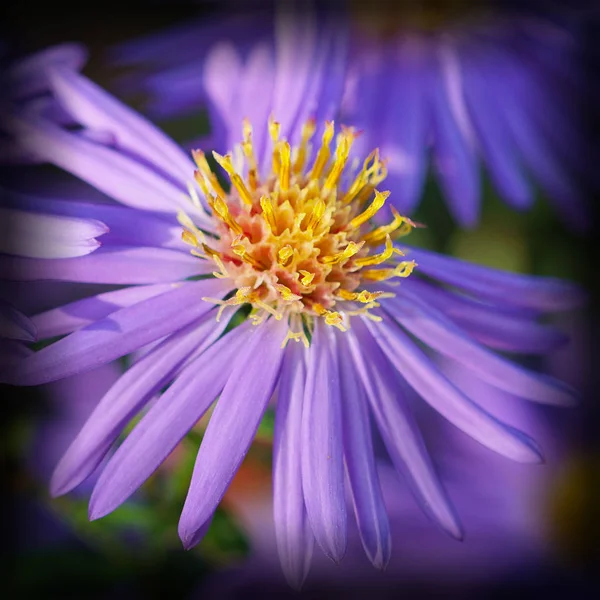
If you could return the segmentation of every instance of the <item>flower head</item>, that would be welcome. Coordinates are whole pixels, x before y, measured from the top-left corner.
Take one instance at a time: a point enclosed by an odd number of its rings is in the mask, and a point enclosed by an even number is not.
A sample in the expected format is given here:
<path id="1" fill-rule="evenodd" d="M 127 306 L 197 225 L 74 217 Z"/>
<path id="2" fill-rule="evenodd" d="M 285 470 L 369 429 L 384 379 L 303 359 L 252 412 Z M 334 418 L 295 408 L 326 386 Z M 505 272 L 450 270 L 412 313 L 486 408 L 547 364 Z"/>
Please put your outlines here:
<path id="1" fill-rule="evenodd" d="M 536 322 L 541 313 L 572 307 L 582 301 L 580 289 L 561 281 L 500 272 L 396 243 L 414 224 L 394 212 L 392 221 L 381 225 L 371 222 L 387 195 L 376 189 L 382 182 L 386 166 L 377 152 L 353 161 L 355 130 L 341 129 L 333 149 L 334 124 L 301 120 L 306 99 L 322 98 L 328 88 L 306 71 L 306 97 L 292 95 L 285 120 L 244 123 L 241 149 L 214 156 L 232 182 L 229 191 L 200 150 L 194 153 L 195 165 L 171 139 L 84 77 L 67 69 L 54 68 L 49 75 L 53 97 L 82 127 L 76 132 L 24 110 L 7 121 L 22 147 L 88 182 L 109 197 L 108 203 L 53 201 L 52 210 L 102 218 L 109 228 L 102 247 L 85 257 L 57 259 L 14 258 L 14 275 L 26 280 L 51 279 L 123 286 L 38 314 L 32 319 L 40 337 L 63 336 L 2 375 L 12 383 L 34 385 L 61 379 L 135 352 L 135 361 L 105 394 L 58 465 L 51 484 L 53 495 L 68 493 L 96 469 L 133 416 L 146 411 L 103 468 L 90 500 L 90 518 L 97 519 L 114 510 L 138 489 L 217 400 L 204 435 L 179 524 L 179 534 L 186 548 L 198 544 L 251 444 L 268 403 L 277 400 L 274 448 L 274 511 L 278 546 L 285 574 L 295 587 L 303 584 L 315 541 L 332 560 L 342 560 L 346 545 L 345 486 L 349 487 L 362 542 L 369 559 L 380 569 L 390 560 L 391 535 L 372 450 L 370 419 L 375 421 L 396 469 L 401 471 L 425 513 L 451 536 L 461 538 L 462 528 L 430 459 L 404 392 L 410 388 L 461 430 L 491 450 L 519 462 L 541 462 L 540 448 L 528 436 L 496 418 L 438 368 L 436 358 L 448 355 L 490 386 L 532 401 L 560 405 L 573 403 L 573 391 L 559 382 L 526 369 L 492 350 L 541 354 L 565 341 L 558 332 Z M 284 103 L 283 88 L 274 86 L 273 95 L 261 98 L 266 107 Z M 226 319 L 245 304 L 253 317 L 237 324 Z M 256 100 L 252 95 L 241 98 L 240 111 Z M 313 129 L 320 132 L 312 149 L 308 145 Z"/>
<path id="2" fill-rule="evenodd" d="M 404 254 L 393 245 L 392 238 L 409 232 L 414 223 L 395 212 L 393 222 L 375 229 L 369 226 L 370 220 L 384 204 L 389 192 L 381 193 L 375 189 L 385 176 L 385 168 L 376 151 L 367 157 L 361 168 L 346 169 L 352 145 L 357 134 L 350 129 L 341 129 L 334 152 L 330 147 L 334 134 L 334 122 L 328 122 L 312 164 L 307 165 L 308 146 L 316 128 L 314 121 L 310 120 L 302 126 L 301 143 L 293 148 L 286 139 L 279 139 L 279 123 L 271 119 L 269 126 L 273 147 L 268 174 L 261 178 L 253 147 L 251 127 L 247 121 L 244 125 L 244 140 L 237 149 L 246 162 L 240 170 L 247 173 L 246 181 L 234 168 L 231 155 L 213 155 L 231 179 L 231 193 L 226 193 L 209 167 L 203 152 L 197 150 L 194 155 L 198 168 L 195 175 L 217 222 L 215 229 L 218 239 L 207 239 L 188 216 L 182 215 L 179 219 L 185 227 L 183 239 L 193 247 L 192 253 L 216 263 L 215 277 L 230 279 L 237 292 L 227 300 L 214 300 L 223 307 L 250 304 L 253 309 L 252 318 L 258 323 L 269 316 L 288 320 L 297 329 L 287 334 L 295 339 L 301 338 L 309 345 L 304 329 L 312 330 L 315 317 L 344 331 L 351 315 L 368 314 L 369 309 L 378 306 L 377 299 L 387 294 L 380 291 L 370 292 L 364 286 L 398 277 L 408 277 L 415 265 L 415 261 L 398 259 Z M 384 248 L 380 253 L 373 250 L 383 244 Z"/>

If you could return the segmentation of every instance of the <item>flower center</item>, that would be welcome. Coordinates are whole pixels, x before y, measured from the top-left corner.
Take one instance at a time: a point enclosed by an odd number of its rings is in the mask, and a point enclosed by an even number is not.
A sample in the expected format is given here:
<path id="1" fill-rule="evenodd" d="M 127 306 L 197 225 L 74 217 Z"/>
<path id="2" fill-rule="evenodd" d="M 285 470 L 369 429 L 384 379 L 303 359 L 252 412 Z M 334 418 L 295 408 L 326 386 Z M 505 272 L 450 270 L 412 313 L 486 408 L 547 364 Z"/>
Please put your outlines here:
<path id="1" fill-rule="evenodd" d="M 326 122 L 321 144 L 310 163 L 312 137 L 317 127 L 313 119 L 303 125 L 300 145 L 292 148 L 286 139 L 280 139 L 279 124 L 271 119 L 268 124 L 273 151 L 261 162 L 255 153 L 250 123 L 244 122 L 242 144 L 234 149 L 235 163 L 231 155 L 212 154 L 230 178 L 231 188 L 228 193 L 211 170 L 203 151 L 194 151 L 193 156 L 198 168 L 194 176 L 205 195 L 216 222 L 216 237 L 210 237 L 199 230 L 187 216 L 179 215 L 184 229 L 182 239 L 193 247 L 192 253 L 216 264 L 215 277 L 231 279 L 237 291 L 228 300 L 206 299 L 222 305 L 218 317 L 225 307 L 252 304 L 251 317 L 257 324 L 270 315 L 278 319 L 288 317 L 291 323 L 300 320 L 302 327 L 287 336 L 305 341 L 304 328 L 311 329 L 314 318 L 323 318 L 327 324 L 345 330 L 349 316 L 360 314 L 376 319 L 368 310 L 378 306 L 377 299 L 392 294 L 369 290 L 363 286 L 397 277 L 407 277 L 416 265 L 414 261 L 401 260 L 402 252 L 393 246 L 392 239 L 408 234 L 415 224 L 392 209 L 393 219 L 389 224 L 372 227 L 369 221 L 383 206 L 389 193 L 375 189 L 386 177 L 386 168 L 375 149 L 361 165 L 355 159 L 353 167 L 348 165 L 351 148 L 358 134 L 352 129 L 343 127 L 337 136 L 334 155 L 330 148 L 334 135 L 334 122 Z M 259 162 L 267 163 L 266 176 L 260 177 Z"/>

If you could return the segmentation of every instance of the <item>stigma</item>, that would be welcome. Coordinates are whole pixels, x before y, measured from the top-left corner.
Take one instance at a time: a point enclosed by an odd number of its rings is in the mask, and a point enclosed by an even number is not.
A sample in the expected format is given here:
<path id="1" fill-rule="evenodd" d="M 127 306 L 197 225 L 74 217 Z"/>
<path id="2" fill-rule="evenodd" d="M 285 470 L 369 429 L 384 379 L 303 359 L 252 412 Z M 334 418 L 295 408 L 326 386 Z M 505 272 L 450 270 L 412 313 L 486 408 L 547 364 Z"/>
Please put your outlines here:
<path id="1" fill-rule="evenodd" d="M 313 151 L 312 143 L 317 123 L 312 119 L 303 124 L 299 145 L 293 146 L 280 135 L 280 124 L 271 117 L 267 125 L 271 146 L 264 156 L 256 156 L 251 124 L 244 120 L 242 142 L 229 154 L 223 155 L 213 152 L 214 161 L 225 171 L 230 186 L 223 185 L 200 149 L 192 152 L 197 169 L 194 173 L 195 180 L 205 196 L 215 222 L 214 233 L 204 233 L 185 213 L 178 216 L 183 229 L 182 237 L 195 256 L 214 263 L 214 277 L 229 279 L 236 291 L 226 300 L 203 298 L 220 305 L 218 317 L 227 306 L 251 305 L 250 317 L 256 325 L 268 318 L 288 319 L 291 328 L 287 338 L 307 343 L 306 331 L 311 331 L 315 319 L 323 319 L 326 324 L 345 331 L 352 315 L 378 319 L 368 311 L 380 306 L 378 300 L 393 294 L 371 289 L 374 284 L 394 278 L 408 278 L 417 263 L 405 259 L 402 252 L 394 246 L 394 240 L 407 234 L 416 224 L 392 208 L 390 223 L 374 226 L 372 220 L 385 204 L 390 192 L 377 189 L 388 172 L 376 149 L 361 162 L 357 158 L 350 160 L 352 146 L 359 134 L 354 129 L 342 127 L 335 137 L 334 122 L 325 122 L 320 143 Z M 191 200 L 198 206 L 198 198 L 190 188 Z"/>

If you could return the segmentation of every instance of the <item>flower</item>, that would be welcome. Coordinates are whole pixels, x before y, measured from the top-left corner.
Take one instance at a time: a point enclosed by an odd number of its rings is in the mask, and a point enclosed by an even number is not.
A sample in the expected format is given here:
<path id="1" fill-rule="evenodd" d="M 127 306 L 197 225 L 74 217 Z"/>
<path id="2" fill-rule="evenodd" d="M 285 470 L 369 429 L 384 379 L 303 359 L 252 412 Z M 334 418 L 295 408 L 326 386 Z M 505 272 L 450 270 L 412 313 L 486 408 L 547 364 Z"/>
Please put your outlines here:
<path id="1" fill-rule="evenodd" d="M 133 415 L 150 406 L 102 470 L 90 499 L 90 519 L 102 518 L 124 502 L 157 468 L 218 397 L 200 448 L 179 525 L 179 534 L 187 549 L 200 541 L 229 484 L 247 452 L 268 403 L 277 397 L 274 449 L 274 512 L 279 553 L 288 581 L 298 588 L 308 572 L 314 540 L 331 559 L 341 561 L 346 547 L 346 474 L 362 542 L 371 563 L 382 569 L 391 553 L 390 529 L 375 466 L 369 422 L 372 414 L 396 469 L 402 472 L 425 513 L 452 537 L 461 538 L 462 527 L 434 470 L 403 390 L 412 389 L 453 424 L 486 447 L 518 462 L 537 463 L 543 459 L 537 445 L 527 435 L 493 416 L 435 366 L 434 356 L 450 356 L 494 388 L 537 402 L 567 406 L 573 402 L 572 390 L 551 378 L 530 371 L 489 349 L 541 354 L 565 341 L 558 332 L 536 322 L 543 313 L 572 307 L 582 302 L 582 291 L 567 282 L 496 271 L 398 243 L 416 224 L 394 211 L 391 222 L 374 227 L 370 221 L 390 195 L 379 189 L 387 170 L 377 150 L 355 161 L 352 147 L 359 133 L 352 128 L 341 128 L 309 118 L 312 105 L 327 113 L 340 89 L 327 71 L 295 70 L 290 82 L 290 57 L 265 55 L 274 77 L 267 81 L 252 61 L 230 76 L 246 91 L 259 79 L 270 94 L 240 94 L 237 109 L 256 116 L 254 127 L 242 120 L 242 142 L 228 154 L 212 154 L 222 170 L 212 171 L 202 150 L 193 152 L 194 164 L 175 144 L 151 124 L 72 69 L 50 68 L 51 94 L 89 135 L 65 129 L 23 109 L 6 123 L 22 147 L 84 180 L 111 198 L 104 204 L 53 201 L 48 210 L 102 219 L 109 227 L 102 247 L 90 255 L 71 259 L 18 259 L 13 274 L 23 280 L 51 279 L 124 285 L 33 316 L 40 338 L 63 336 L 4 374 L 14 384 L 37 385 L 80 373 L 138 350 L 135 360 L 101 400 L 55 470 L 51 486 L 53 495 L 65 494 L 93 473 Z M 222 95 L 221 114 L 228 115 L 230 95 Z M 238 309 L 245 318 L 240 325 L 229 319 Z M 281 122 L 267 117 L 276 107 L 282 111 Z"/>
<path id="2" fill-rule="evenodd" d="M 509 206 L 522 211 L 532 207 L 537 192 L 529 179 L 533 179 L 568 224 L 583 230 L 589 222 L 589 208 L 576 181 L 590 168 L 581 166 L 586 161 L 575 117 L 581 85 L 581 49 L 576 37 L 576 18 L 521 5 L 518 11 L 499 3 L 440 2 L 436 3 L 395 2 L 351 2 L 320 5 L 318 11 L 287 5 L 273 18 L 239 12 L 175 28 L 115 47 L 113 60 L 122 65 L 146 67 L 145 76 L 134 75 L 124 90 L 142 90 L 150 95 L 149 109 L 154 117 L 173 117 L 211 102 L 211 84 L 220 74 L 202 57 L 207 47 L 236 47 L 244 58 L 250 49 L 275 44 L 284 47 L 288 41 L 303 41 L 302 56 L 316 64 L 327 45 L 327 31 L 333 30 L 347 41 L 340 47 L 338 61 L 327 66 L 328 71 L 344 70 L 344 99 L 338 119 L 365 131 L 359 143 L 361 153 L 378 146 L 388 161 L 391 202 L 401 213 L 410 215 L 420 204 L 430 162 L 450 211 L 459 226 L 472 227 L 480 221 L 481 172 L 483 164 L 496 190 Z M 240 68 L 231 61 L 229 69 Z"/>

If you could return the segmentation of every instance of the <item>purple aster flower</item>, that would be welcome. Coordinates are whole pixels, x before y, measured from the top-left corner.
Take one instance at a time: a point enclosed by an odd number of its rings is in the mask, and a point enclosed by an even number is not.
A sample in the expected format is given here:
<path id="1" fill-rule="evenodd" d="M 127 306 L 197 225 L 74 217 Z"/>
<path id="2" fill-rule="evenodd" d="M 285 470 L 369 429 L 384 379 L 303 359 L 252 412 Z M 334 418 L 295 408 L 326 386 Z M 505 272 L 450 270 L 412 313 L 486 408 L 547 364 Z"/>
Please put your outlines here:
<path id="1" fill-rule="evenodd" d="M 391 555 L 390 527 L 376 470 L 369 424 L 373 418 L 391 457 L 427 516 L 452 537 L 462 538 L 462 527 L 432 464 L 406 398 L 411 389 L 458 428 L 487 448 L 518 462 L 541 463 L 540 448 L 528 435 L 491 414 L 463 385 L 448 378 L 436 363 L 437 356 L 449 356 L 495 389 L 538 403 L 571 405 L 573 390 L 549 377 L 532 372 L 495 351 L 542 354 L 565 341 L 559 332 L 537 322 L 540 315 L 580 304 L 582 291 L 560 280 L 500 272 L 408 246 L 401 240 L 415 224 L 392 209 L 391 222 L 376 226 L 371 222 L 390 194 L 380 190 L 387 171 L 377 149 L 366 157 L 355 155 L 356 131 L 313 119 L 311 112 L 325 119 L 335 110 L 343 73 L 311 68 L 289 35 L 287 52 L 265 54 L 221 74 L 220 88 L 236 94 L 238 105 L 230 105 L 231 94 L 211 95 L 225 118 L 235 109 L 240 121 L 224 120 L 229 140 L 239 126 L 243 140 L 227 154 L 212 154 L 222 171 L 213 172 L 203 151 L 193 152 L 194 163 L 177 145 L 139 115 L 72 70 L 53 66 L 47 73 L 54 98 L 90 135 L 66 129 L 24 109 L 5 123 L 23 149 L 79 177 L 108 196 L 106 203 L 46 202 L 51 212 L 100 219 L 110 227 L 99 249 L 87 256 L 63 259 L 2 258 L 13 277 L 28 281 L 51 279 L 123 286 L 33 316 L 40 337 L 63 336 L 3 374 L 12 384 L 37 385 L 75 375 L 139 350 L 133 363 L 103 397 L 60 462 L 50 483 L 54 496 L 70 492 L 96 469 L 132 416 L 149 407 L 103 469 L 90 499 L 90 519 L 98 519 L 118 507 L 148 478 L 217 399 L 201 445 L 179 525 L 179 534 L 187 549 L 201 540 L 221 499 L 248 450 L 268 403 L 277 401 L 274 448 L 274 514 L 279 554 L 288 581 L 299 588 L 307 573 L 315 541 L 335 562 L 343 559 L 347 538 L 346 489 L 350 492 L 363 546 L 373 565 L 384 568 Z M 239 309 L 247 317 L 240 325 L 228 320 Z"/>
<path id="2" fill-rule="evenodd" d="M 461 226 L 473 226 L 479 221 L 482 164 L 505 203 L 518 210 L 530 209 L 535 199 L 534 181 L 568 223 L 583 229 L 590 213 L 577 183 L 586 159 L 575 151 L 583 145 L 574 116 L 578 114 L 577 94 L 581 87 L 581 49 L 577 40 L 577 18 L 521 5 L 518 11 L 502 2 L 477 3 L 449 2 L 426 3 L 404 2 L 358 3 L 320 3 L 318 11 L 311 12 L 310 6 L 285 4 L 279 15 L 244 13 L 238 10 L 207 22 L 195 22 L 118 46 L 113 59 L 121 65 L 144 65 L 121 87 L 125 92 L 142 89 L 150 95 L 149 112 L 156 117 L 177 116 L 212 100 L 211 88 L 223 72 L 203 57 L 207 48 L 221 47 L 226 68 L 238 70 L 245 59 L 260 69 L 258 48 L 285 47 L 290 38 L 302 42 L 295 50 L 316 66 L 324 57 L 329 71 L 344 70 L 344 95 L 340 119 L 365 131 L 357 145 L 364 154 L 378 146 L 388 161 L 391 202 L 402 214 L 410 214 L 420 203 L 430 162 L 452 215 Z M 335 53 L 327 49 L 332 29 L 345 41 Z M 217 126 L 212 134 L 218 139 L 223 129 Z M 326 59 L 327 51 L 338 58 Z M 236 60 L 233 48 L 241 53 Z"/>

